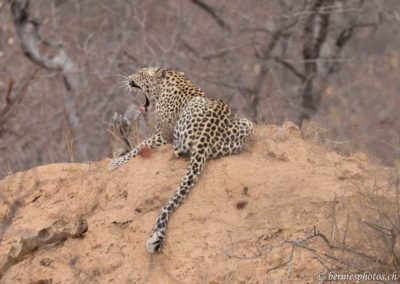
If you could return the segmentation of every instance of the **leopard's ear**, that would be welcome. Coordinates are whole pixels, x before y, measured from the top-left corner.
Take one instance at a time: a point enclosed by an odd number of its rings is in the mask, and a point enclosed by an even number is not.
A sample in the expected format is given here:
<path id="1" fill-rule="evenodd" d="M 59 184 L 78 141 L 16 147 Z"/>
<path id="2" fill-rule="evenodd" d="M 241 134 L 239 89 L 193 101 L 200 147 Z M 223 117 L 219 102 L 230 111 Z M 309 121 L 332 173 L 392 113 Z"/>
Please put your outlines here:
<path id="1" fill-rule="evenodd" d="M 166 68 L 161 67 L 157 69 L 154 74 L 154 77 L 163 78 L 165 77 L 167 70 Z"/>

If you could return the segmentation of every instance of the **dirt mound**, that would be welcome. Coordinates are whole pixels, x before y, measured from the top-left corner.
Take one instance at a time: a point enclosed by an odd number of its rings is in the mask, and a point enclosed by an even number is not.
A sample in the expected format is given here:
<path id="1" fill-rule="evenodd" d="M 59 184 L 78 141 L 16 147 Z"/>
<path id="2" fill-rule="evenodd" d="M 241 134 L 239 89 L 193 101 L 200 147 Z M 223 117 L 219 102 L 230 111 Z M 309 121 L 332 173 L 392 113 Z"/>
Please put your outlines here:
<path id="1" fill-rule="evenodd" d="M 186 169 L 187 161 L 173 158 L 170 146 L 165 146 L 145 157 L 138 157 L 114 172 L 107 172 L 108 159 L 90 164 L 51 164 L 11 175 L 0 181 L 1 196 L 0 215 L 2 219 L 0 255 L 3 263 L 7 261 L 11 247 L 16 245 L 20 237 L 31 236 L 61 220 L 67 223 L 83 218 L 87 221 L 88 229 L 81 237 L 64 239 L 54 244 L 48 244 L 35 248 L 3 272 L 2 283 L 264 283 L 268 279 L 281 279 L 285 282 L 316 282 L 316 272 L 324 271 L 324 266 L 309 251 L 293 250 L 288 241 L 305 238 L 317 230 L 330 231 L 331 223 L 327 221 L 330 217 L 332 200 L 351 200 L 352 194 L 348 184 L 357 181 L 366 184 L 379 181 L 379 167 L 374 167 L 374 182 L 369 177 L 370 167 L 367 156 L 360 154 L 346 158 L 303 139 L 299 129 L 290 122 L 282 126 L 258 126 L 247 148 L 241 154 L 210 161 L 198 183 L 182 206 L 175 212 L 170 222 L 165 246 L 161 254 L 149 255 L 145 248 L 145 243 L 152 229 L 160 207 L 173 193 Z M 352 239 L 349 231 L 347 238 Z"/>

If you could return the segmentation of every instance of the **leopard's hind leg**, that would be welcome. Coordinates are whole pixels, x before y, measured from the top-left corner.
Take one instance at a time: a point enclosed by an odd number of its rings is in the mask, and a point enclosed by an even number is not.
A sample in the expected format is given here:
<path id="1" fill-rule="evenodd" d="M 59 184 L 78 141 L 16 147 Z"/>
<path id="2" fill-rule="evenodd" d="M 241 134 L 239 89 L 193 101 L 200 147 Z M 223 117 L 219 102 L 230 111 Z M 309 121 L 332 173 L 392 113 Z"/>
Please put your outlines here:
<path id="1" fill-rule="evenodd" d="M 210 158 L 218 158 L 226 155 L 235 154 L 241 151 L 246 143 L 252 131 L 253 127 L 253 123 L 245 118 L 233 119 L 222 133 L 218 133 L 217 142 L 213 148 L 210 154 Z"/>

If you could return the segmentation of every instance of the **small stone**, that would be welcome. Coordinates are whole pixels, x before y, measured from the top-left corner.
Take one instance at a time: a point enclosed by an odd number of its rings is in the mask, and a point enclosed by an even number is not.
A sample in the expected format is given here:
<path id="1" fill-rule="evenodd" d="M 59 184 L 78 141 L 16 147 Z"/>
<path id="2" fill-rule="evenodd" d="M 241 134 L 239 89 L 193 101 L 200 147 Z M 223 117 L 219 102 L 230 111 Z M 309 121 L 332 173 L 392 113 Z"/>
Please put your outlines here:
<path id="1" fill-rule="evenodd" d="M 40 260 L 40 265 L 47 267 L 52 267 L 53 260 L 49 258 L 44 258 Z"/>

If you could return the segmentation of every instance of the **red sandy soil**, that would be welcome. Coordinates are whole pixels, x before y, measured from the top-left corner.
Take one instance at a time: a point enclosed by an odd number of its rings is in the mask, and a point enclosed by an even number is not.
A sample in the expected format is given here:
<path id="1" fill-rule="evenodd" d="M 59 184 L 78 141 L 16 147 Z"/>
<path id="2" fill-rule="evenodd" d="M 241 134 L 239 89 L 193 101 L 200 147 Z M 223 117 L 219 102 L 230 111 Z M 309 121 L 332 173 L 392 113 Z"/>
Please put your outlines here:
<path id="1" fill-rule="evenodd" d="M 22 236 L 29 236 L 59 220 L 74 221 L 82 214 L 87 221 L 89 228 L 82 238 L 70 238 L 60 244 L 43 246 L 6 271 L 0 282 L 5 283 L 317 283 L 316 273 L 325 269 L 309 251 L 297 249 L 292 256 L 290 266 L 281 264 L 288 260 L 291 250 L 288 240 L 300 240 L 318 230 L 330 232 L 331 200 L 348 201 L 354 196 L 348 185 L 354 182 L 372 183 L 369 173 L 372 167 L 366 155 L 361 154 L 345 157 L 303 138 L 301 131 L 290 122 L 282 126 L 257 126 L 247 148 L 240 154 L 209 161 L 201 178 L 187 199 L 170 220 L 166 242 L 162 253 L 151 255 L 146 251 L 145 245 L 161 206 L 172 194 L 186 170 L 187 160 L 173 158 L 171 146 L 166 146 L 131 161 L 114 172 L 106 170 L 110 159 L 88 164 L 49 164 L 11 175 L 0 181 L 0 217 L 3 222 L 0 228 L 0 261 L 4 262 L 11 247 Z M 377 173 L 382 167 L 374 166 Z M 376 173 L 374 181 L 380 178 Z"/>

